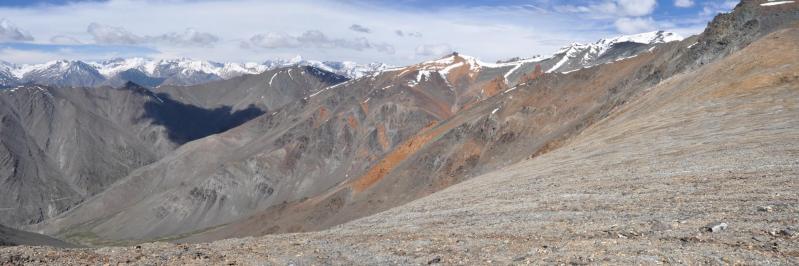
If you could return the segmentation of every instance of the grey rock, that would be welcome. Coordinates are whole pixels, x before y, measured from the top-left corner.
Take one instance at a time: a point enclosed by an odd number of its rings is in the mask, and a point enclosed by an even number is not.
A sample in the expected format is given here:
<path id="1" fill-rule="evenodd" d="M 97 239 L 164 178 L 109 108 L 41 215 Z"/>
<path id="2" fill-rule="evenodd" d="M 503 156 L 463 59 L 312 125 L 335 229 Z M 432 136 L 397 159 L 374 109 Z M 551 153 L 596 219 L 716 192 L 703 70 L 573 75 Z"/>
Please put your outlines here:
<path id="1" fill-rule="evenodd" d="M 792 228 L 787 228 L 779 231 L 779 234 L 786 237 L 793 238 L 799 236 L 799 232 Z"/>
<path id="2" fill-rule="evenodd" d="M 715 233 L 717 233 L 727 229 L 728 228 L 728 224 L 723 222 L 719 223 L 714 223 L 706 226 L 705 229 L 710 232 Z"/>

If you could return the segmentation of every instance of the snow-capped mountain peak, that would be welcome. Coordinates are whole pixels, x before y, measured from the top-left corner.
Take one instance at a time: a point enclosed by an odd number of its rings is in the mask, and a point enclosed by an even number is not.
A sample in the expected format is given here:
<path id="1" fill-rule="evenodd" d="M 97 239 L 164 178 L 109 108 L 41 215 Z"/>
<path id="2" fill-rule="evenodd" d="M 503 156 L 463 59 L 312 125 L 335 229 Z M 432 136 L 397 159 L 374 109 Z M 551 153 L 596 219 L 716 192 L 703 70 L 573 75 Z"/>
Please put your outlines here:
<path id="1" fill-rule="evenodd" d="M 598 55 L 601 55 L 614 45 L 627 42 L 632 43 L 651 45 L 683 40 L 684 38 L 678 34 L 670 32 L 660 31 L 655 31 L 638 34 L 619 36 L 614 38 L 602 39 L 594 43 L 588 44 L 584 44 L 576 42 L 562 48 L 555 53 L 555 55 L 562 54 L 572 55 L 578 53 L 589 50 Z"/>
<path id="2" fill-rule="evenodd" d="M 561 59 L 557 63 L 545 72 L 556 72 L 565 68 L 570 70 L 579 67 L 585 67 L 604 62 L 603 58 L 607 59 L 628 57 L 638 53 L 641 47 L 651 48 L 653 46 L 674 41 L 679 41 L 684 38 L 675 33 L 660 31 L 653 31 L 644 33 L 614 37 L 615 38 L 602 39 L 594 43 L 587 44 L 577 43 L 573 43 L 558 50 L 553 56 Z M 616 49 L 616 53 L 610 53 L 614 47 L 622 47 L 622 44 L 633 44 L 628 46 L 633 46 L 619 50 L 620 49 Z"/>
<path id="3" fill-rule="evenodd" d="M 613 38 L 609 39 L 603 39 L 597 42 L 597 44 L 611 45 L 616 43 L 629 42 L 645 44 L 654 44 L 665 43 L 675 41 L 680 41 L 684 39 L 683 37 L 675 33 L 662 31 L 652 31 L 654 32 L 649 32 L 631 35 L 626 35 Z"/>
<path id="4" fill-rule="evenodd" d="M 149 69 L 146 67 L 151 60 L 145 58 L 137 57 L 131 58 L 117 58 L 96 62 L 90 62 L 88 63 L 96 68 L 102 75 L 106 77 L 110 77 L 115 75 L 123 71 L 131 69 L 135 69 L 140 70 L 146 73 L 150 74 L 152 73 L 151 68 Z"/>
<path id="5" fill-rule="evenodd" d="M 232 78 L 248 74 L 258 74 L 272 69 L 293 66 L 311 66 L 350 78 L 355 78 L 367 75 L 388 68 L 384 63 L 372 63 L 364 65 L 348 61 L 340 62 L 307 60 L 300 56 L 285 60 L 271 60 L 260 63 L 253 62 L 239 63 L 224 63 L 186 58 L 166 59 L 154 59 L 138 57 L 126 58 L 115 58 L 107 60 L 86 62 L 80 61 L 57 60 L 40 64 L 16 65 L 10 63 L 0 62 L 0 85 L 4 86 L 22 82 L 31 82 L 57 86 L 64 84 L 71 86 L 119 85 L 131 79 L 147 79 L 132 81 L 150 84 L 192 85 L 218 80 Z M 65 76 L 71 73 L 75 77 L 79 77 L 80 82 L 68 80 Z"/>
<path id="6" fill-rule="evenodd" d="M 347 77 L 351 79 L 357 78 L 381 71 L 390 67 L 388 65 L 381 63 L 371 63 L 363 65 L 350 61 L 318 61 L 305 59 L 301 56 L 298 55 L 293 58 L 286 60 L 279 59 L 277 60 L 270 60 L 263 63 L 263 65 L 270 69 L 292 66 L 311 66 L 330 72 Z"/>

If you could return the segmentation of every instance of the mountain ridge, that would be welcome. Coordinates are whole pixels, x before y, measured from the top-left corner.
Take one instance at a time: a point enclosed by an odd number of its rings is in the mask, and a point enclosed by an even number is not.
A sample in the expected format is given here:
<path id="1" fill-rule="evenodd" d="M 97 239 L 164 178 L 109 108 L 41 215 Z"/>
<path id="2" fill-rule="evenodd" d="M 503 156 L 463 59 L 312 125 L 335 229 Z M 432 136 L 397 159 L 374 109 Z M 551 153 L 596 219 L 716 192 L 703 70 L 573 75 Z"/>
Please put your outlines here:
<path id="1" fill-rule="evenodd" d="M 180 86 L 197 85 L 213 81 L 228 79 L 244 75 L 259 74 L 269 70 L 292 66 L 311 66 L 352 79 L 369 75 L 389 69 L 395 68 L 382 63 L 359 64 L 351 61 L 325 61 L 307 60 L 300 56 L 289 59 L 268 60 L 261 63 L 223 63 L 185 58 L 169 59 L 150 59 L 142 57 L 120 58 L 99 61 L 57 60 L 41 64 L 19 65 L 3 62 L 0 66 L 0 87 L 28 83 L 60 87 L 91 87 L 107 85 L 120 86 L 127 80 L 149 87 L 156 87 L 162 85 L 175 85 Z M 659 31 L 630 35 L 624 35 L 598 41 L 592 44 L 573 44 L 562 48 L 551 56 L 544 58 L 503 63 L 507 65 L 519 66 L 517 63 L 546 61 L 561 56 L 555 65 L 547 68 L 547 72 L 574 70 L 575 66 L 589 67 L 610 48 L 621 43 L 636 43 L 650 46 L 682 39 L 678 34 Z M 575 57 L 578 52 L 584 58 L 580 61 L 566 63 Z"/>
<path id="2" fill-rule="evenodd" d="M 22 84 L 36 84 L 59 87 L 96 87 L 108 85 L 115 86 L 122 86 L 127 80 L 149 87 L 155 87 L 163 85 L 186 86 L 195 85 L 247 75 L 259 74 L 269 70 L 294 66 L 310 66 L 350 78 L 358 78 L 390 67 L 381 63 L 372 63 L 364 65 L 348 61 L 339 62 L 307 60 L 298 56 L 288 60 L 270 60 L 260 63 L 223 63 L 185 58 L 171 59 L 151 59 L 140 57 L 110 59 L 101 61 L 57 60 L 40 64 L 20 65 L 4 62 L 0 62 L 0 86 L 12 86 Z"/>

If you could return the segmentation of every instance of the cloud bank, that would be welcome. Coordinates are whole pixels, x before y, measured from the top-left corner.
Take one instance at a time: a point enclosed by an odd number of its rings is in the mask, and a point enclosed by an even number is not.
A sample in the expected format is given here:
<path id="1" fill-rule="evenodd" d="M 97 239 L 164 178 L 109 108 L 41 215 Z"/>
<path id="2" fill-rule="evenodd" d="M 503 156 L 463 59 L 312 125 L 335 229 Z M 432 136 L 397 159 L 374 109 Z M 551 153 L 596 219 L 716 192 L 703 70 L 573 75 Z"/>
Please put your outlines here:
<path id="1" fill-rule="evenodd" d="M 0 20 L 0 41 L 33 41 L 34 39 L 28 32 L 19 28 L 14 24 L 10 21 L 4 18 Z"/>
<path id="2" fill-rule="evenodd" d="M 249 40 L 242 43 L 241 47 L 248 49 L 256 48 L 269 49 L 294 48 L 320 48 L 325 49 L 338 48 L 359 51 L 370 49 L 389 54 L 392 54 L 396 51 L 392 45 L 385 43 L 374 43 L 363 37 L 359 37 L 351 39 L 335 38 L 331 38 L 319 30 L 308 30 L 297 36 L 292 35 L 280 32 L 273 32 L 254 35 Z"/>
<path id="3" fill-rule="evenodd" d="M 157 43 L 175 46 L 193 46 L 212 47 L 215 43 L 219 41 L 219 37 L 209 33 L 198 32 L 194 29 L 189 28 L 182 32 L 172 32 L 154 36 L 139 36 L 130 32 L 124 28 L 105 25 L 93 22 L 88 26 L 87 31 L 93 38 L 94 41 L 99 44 L 110 44 L 133 45 Z"/>
<path id="4" fill-rule="evenodd" d="M 362 0 L 332 1 L 310 0 L 276 1 L 246 0 L 109 0 L 105 1 L 73 2 L 63 5 L 35 5 L 24 7 L 4 7 L 0 2 L 0 18 L 13 18 L 13 22 L 6 20 L 0 21 L 0 42 L 32 42 L 43 45 L 135 46 L 148 48 L 146 55 L 158 58 L 187 57 L 218 61 L 258 61 L 277 58 L 290 58 L 297 55 L 322 60 L 351 60 L 361 62 L 380 61 L 396 65 L 410 64 L 453 51 L 476 56 L 486 61 L 553 53 L 569 42 L 591 42 L 601 38 L 656 29 L 675 31 L 683 35 L 691 35 L 701 30 L 714 13 L 730 6 L 727 0 L 711 0 L 693 3 L 693 8 L 677 8 L 673 6 L 686 5 L 685 0 L 675 0 L 674 5 L 650 0 L 542 0 L 482 2 L 478 4 L 465 3 L 456 5 L 437 2 Z M 55 49 L 34 49 L 27 53 L 40 53 L 42 58 L 79 55 Z M 685 16 L 663 17 L 656 12 L 664 8 L 673 8 L 693 13 Z M 5 53 L 4 60 L 22 62 L 36 57 Z"/>

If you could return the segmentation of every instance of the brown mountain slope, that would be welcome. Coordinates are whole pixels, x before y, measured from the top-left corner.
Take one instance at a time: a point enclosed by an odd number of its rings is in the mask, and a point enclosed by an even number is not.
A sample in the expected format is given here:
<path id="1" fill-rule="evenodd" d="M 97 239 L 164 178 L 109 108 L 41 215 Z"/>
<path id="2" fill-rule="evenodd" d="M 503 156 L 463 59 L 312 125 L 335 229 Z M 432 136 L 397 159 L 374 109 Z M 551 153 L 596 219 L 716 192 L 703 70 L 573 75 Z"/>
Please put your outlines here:
<path id="1" fill-rule="evenodd" d="M 578 71 L 567 75 L 547 74 L 460 111 L 444 120 L 431 125 L 404 141 L 359 175 L 350 176 L 345 182 L 317 196 L 272 207 L 248 218 L 189 237 L 186 241 L 202 241 L 257 234 L 319 230 L 396 206 L 427 195 L 472 177 L 558 148 L 562 143 L 644 90 L 669 77 L 719 59 L 772 31 L 795 24 L 799 17 L 796 5 L 775 8 L 759 6 L 758 1 L 748 1 L 739 6 L 732 14 L 719 16 L 702 35 L 677 43 L 672 43 L 630 59 Z"/>
<path id="2" fill-rule="evenodd" d="M 194 234 L 186 240 L 205 240 L 257 234 L 318 230 L 381 211 L 424 196 L 469 178 L 556 148 L 565 140 L 607 115 L 610 111 L 664 79 L 723 57 L 765 34 L 796 22 L 796 5 L 765 9 L 755 1 L 747 1 L 732 14 L 718 17 L 703 35 L 680 43 L 672 43 L 631 59 L 566 74 L 543 75 L 532 81 L 497 94 L 495 78 L 502 76 L 502 69 L 477 67 L 467 56 L 453 56 L 356 80 L 312 94 L 302 102 L 258 118 L 228 132 L 191 143 L 156 163 L 136 171 L 105 193 L 88 201 L 77 209 L 41 226 L 48 232 L 97 244 L 106 241 L 138 241 L 179 234 Z M 209 227 L 218 227 L 204 232 L 195 231 Z"/>
<path id="3" fill-rule="evenodd" d="M 97 235 L 101 240 L 141 240 L 186 233 L 236 220 L 250 215 L 256 211 L 318 195 L 365 171 L 375 162 L 422 129 L 449 117 L 460 108 L 459 102 L 476 102 L 486 97 L 472 94 L 488 84 L 495 86 L 492 81 L 500 70 L 480 67 L 460 56 L 445 58 L 447 63 L 432 62 L 390 71 L 338 85 L 309 95 L 301 101 L 269 113 L 228 132 L 195 141 L 183 146 L 162 160 L 137 170 L 112 188 L 59 218 L 49 221 L 42 227 L 51 232 L 60 231 L 62 236 L 82 238 L 87 235 Z M 449 69 L 466 72 L 446 76 L 435 72 L 423 74 L 434 69 L 443 69 L 456 64 L 461 65 Z M 279 78 L 289 74 L 276 72 L 267 74 Z M 96 241 L 89 238 L 76 241 Z"/>
<path id="4" fill-rule="evenodd" d="M 668 263 L 707 264 L 796 264 L 799 250 L 796 240 L 797 182 L 799 175 L 799 125 L 796 118 L 799 114 L 799 49 L 793 44 L 799 42 L 799 29 L 793 28 L 775 32 L 727 58 L 666 80 L 646 91 L 551 152 L 522 163 L 477 177 L 406 205 L 321 232 L 234 239 L 194 245 L 157 243 L 143 245 L 138 251 L 131 248 L 109 248 L 98 250 L 60 250 L 12 247 L 0 250 L 0 259 L 7 261 L 17 256 L 54 263 L 89 263 L 101 260 L 152 263 L 322 264 L 332 262 L 347 264 L 420 264 L 439 262 L 448 264 L 567 263 L 647 264 Z M 728 224 L 725 230 L 709 232 L 706 225 Z M 59 256 L 43 256 L 48 252 Z"/>

